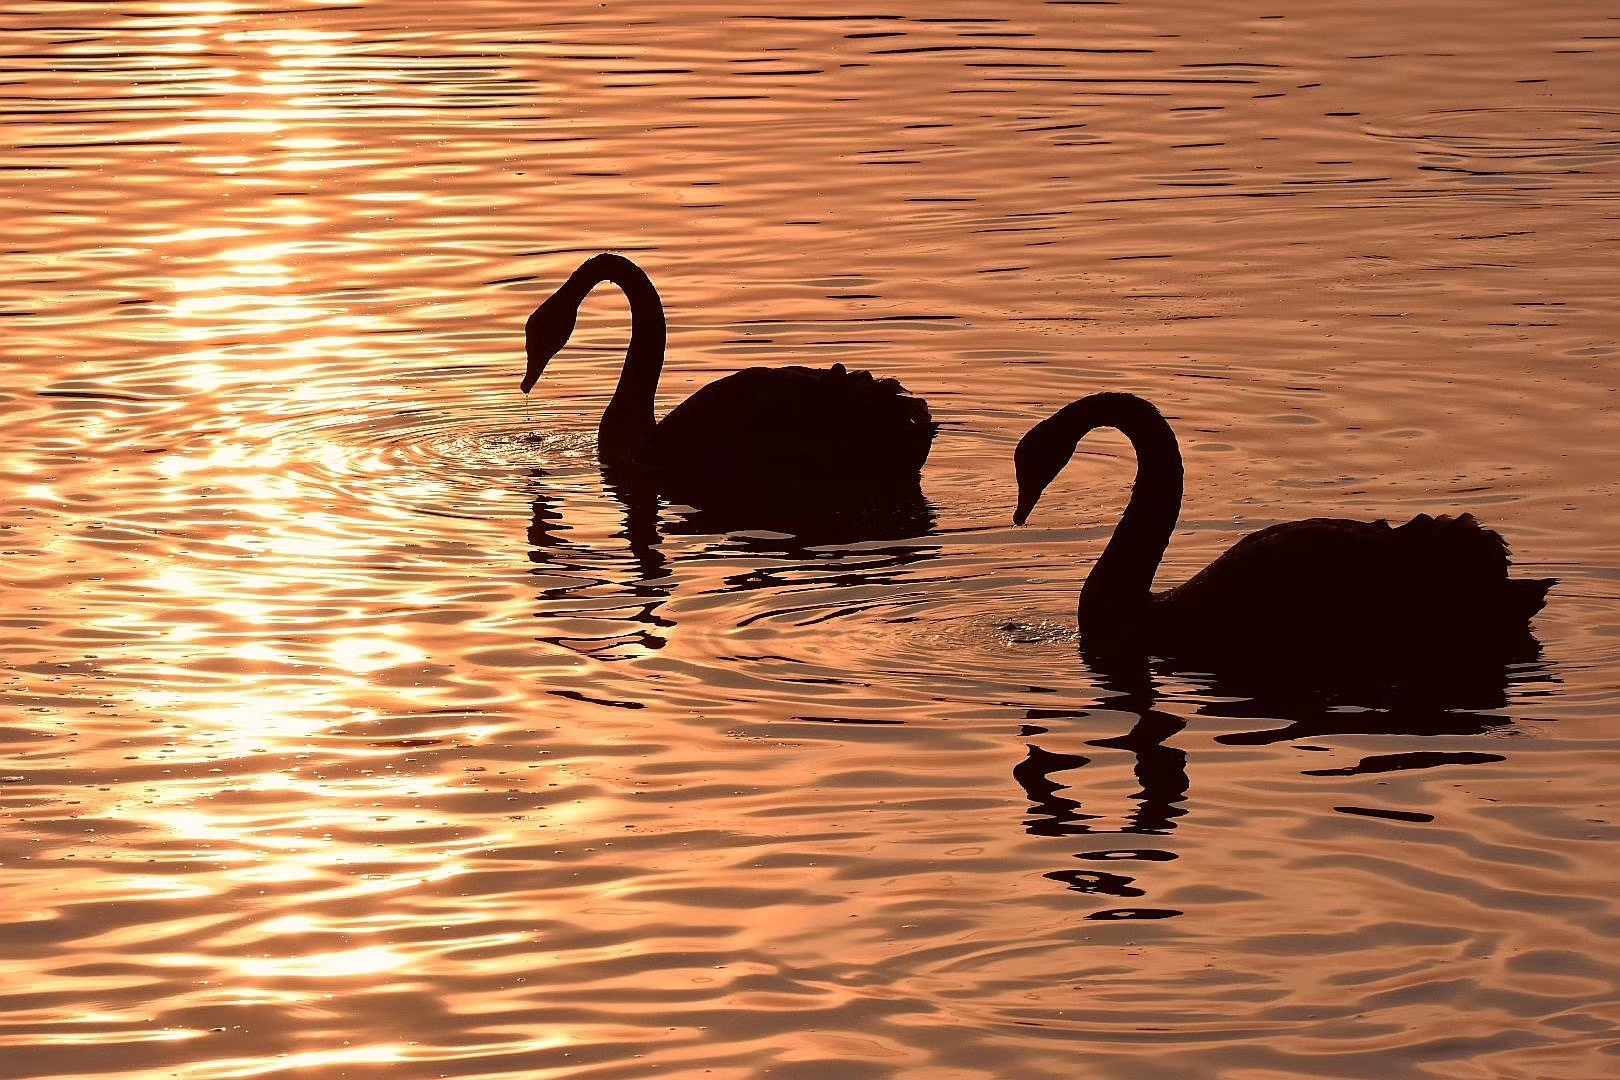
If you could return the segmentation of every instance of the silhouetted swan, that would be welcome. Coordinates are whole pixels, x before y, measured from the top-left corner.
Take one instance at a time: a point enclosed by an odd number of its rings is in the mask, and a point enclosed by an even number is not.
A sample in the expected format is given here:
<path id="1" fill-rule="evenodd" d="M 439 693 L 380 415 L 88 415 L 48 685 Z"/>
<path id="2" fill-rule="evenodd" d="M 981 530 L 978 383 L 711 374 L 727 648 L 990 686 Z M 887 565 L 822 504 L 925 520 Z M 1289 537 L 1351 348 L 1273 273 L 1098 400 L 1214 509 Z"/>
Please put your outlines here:
<path id="1" fill-rule="evenodd" d="M 915 486 L 936 429 L 924 400 L 909 395 L 899 382 L 834 365 L 826 370 L 799 366 L 745 369 L 706 385 L 655 423 L 654 400 L 664 357 L 666 326 L 661 300 L 648 277 L 635 263 L 618 254 L 604 253 L 589 258 L 527 319 L 527 370 L 520 386 L 526 395 L 572 334 L 578 309 L 589 292 L 602 281 L 612 281 L 622 289 L 631 308 L 631 330 L 624 368 L 599 425 L 598 458 L 608 468 L 649 474 L 661 493 L 692 505 L 846 503 L 885 490 Z"/>
<path id="2" fill-rule="evenodd" d="M 1020 440 L 1015 457 L 1019 496 L 1013 522 L 1023 524 L 1043 491 L 1068 462 L 1081 438 L 1096 427 L 1116 427 L 1129 438 L 1137 459 L 1137 475 L 1126 510 L 1080 592 L 1078 615 L 1083 649 L 1096 653 L 1142 653 L 1206 664 L 1214 671 L 1232 663 L 1256 672 L 1278 663 L 1331 668 L 1349 664 L 1389 664 L 1422 672 L 1424 665 L 1449 660 L 1476 662 L 1517 652 L 1529 641 L 1528 623 L 1556 579 L 1509 579 L 1507 545 L 1499 534 L 1481 527 L 1472 516 L 1418 516 L 1403 525 L 1317 517 L 1274 525 L 1242 538 L 1214 562 L 1180 586 L 1155 594 L 1150 587 L 1179 515 L 1183 483 L 1182 459 L 1171 427 L 1151 403 L 1128 393 L 1100 393 L 1076 401 L 1035 426 Z"/>

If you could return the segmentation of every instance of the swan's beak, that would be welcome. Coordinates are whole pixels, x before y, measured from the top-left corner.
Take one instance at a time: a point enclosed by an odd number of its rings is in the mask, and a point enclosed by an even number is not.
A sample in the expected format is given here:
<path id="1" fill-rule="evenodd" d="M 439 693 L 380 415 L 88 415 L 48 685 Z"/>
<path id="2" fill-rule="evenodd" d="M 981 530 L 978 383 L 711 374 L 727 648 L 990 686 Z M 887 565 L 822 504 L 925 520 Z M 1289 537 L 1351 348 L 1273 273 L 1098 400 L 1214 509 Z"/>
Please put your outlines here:
<path id="1" fill-rule="evenodd" d="M 519 387 L 526 396 L 541 377 L 551 359 L 566 345 L 574 327 L 574 311 L 554 296 L 536 308 L 525 324 L 526 372 Z"/>
<path id="2" fill-rule="evenodd" d="M 532 347 L 527 350 L 527 362 L 526 371 L 520 385 L 522 392 L 527 396 L 541 377 L 549 361 L 556 351 Z"/>

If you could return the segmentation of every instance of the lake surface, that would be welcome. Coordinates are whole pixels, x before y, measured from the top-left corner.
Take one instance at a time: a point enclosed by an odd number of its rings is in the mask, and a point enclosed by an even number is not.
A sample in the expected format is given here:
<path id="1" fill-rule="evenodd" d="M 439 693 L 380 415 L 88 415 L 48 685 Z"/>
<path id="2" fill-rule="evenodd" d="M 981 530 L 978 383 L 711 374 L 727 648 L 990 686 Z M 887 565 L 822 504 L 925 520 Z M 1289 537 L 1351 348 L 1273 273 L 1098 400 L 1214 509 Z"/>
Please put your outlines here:
<path id="1" fill-rule="evenodd" d="M 0 11 L 0 309 L 5 377 L 0 386 L 0 1075 L 8 1077 L 1102 1078 L 1594 1078 L 1620 1071 L 1620 14 L 1596 2 L 1270 5 L 1235 2 L 877 3 L 838 7 L 717 2 L 19 3 Z M 1038 418 L 1104 388 L 1147 395 L 1173 419 L 1187 464 L 1187 499 L 1159 583 L 1180 582 L 1249 530 L 1289 518 L 1471 511 L 1510 538 L 1519 574 L 1560 578 L 1534 628 L 1544 649 L 1469 708 L 1265 705 L 1185 673 L 1125 691 L 1090 671 L 1076 649 L 1074 598 L 1129 492 L 1131 449 L 1113 432 L 1090 437 L 1024 528 L 1013 528 L 1012 446 Z M 890 539 L 714 531 L 678 506 L 627 506 L 602 479 L 593 444 L 628 336 L 624 299 L 604 286 L 530 399 L 519 395 L 524 317 L 589 254 L 606 249 L 637 259 L 661 290 L 671 323 L 661 409 L 741 366 L 840 362 L 900 378 L 944 423 L 922 478 L 932 523 Z"/>

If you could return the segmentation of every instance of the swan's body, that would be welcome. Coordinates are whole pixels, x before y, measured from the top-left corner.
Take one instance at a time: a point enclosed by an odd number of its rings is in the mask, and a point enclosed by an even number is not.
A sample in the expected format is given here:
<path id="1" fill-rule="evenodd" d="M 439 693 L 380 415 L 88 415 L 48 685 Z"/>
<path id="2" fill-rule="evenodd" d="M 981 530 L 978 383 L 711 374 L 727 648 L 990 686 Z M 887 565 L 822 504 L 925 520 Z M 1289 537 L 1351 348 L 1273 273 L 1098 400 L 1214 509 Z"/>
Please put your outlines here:
<path id="1" fill-rule="evenodd" d="M 1078 400 L 1028 431 L 1015 452 L 1020 501 L 1013 520 L 1021 525 L 1047 485 L 1067 463 L 1081 438 L 1095 427 L 1116 427 L 1131 440 L 1139 467 L 1127 509 L 1081 590 L 1078 613 L 1082 643 L 1089 651 L 1144 653 L 1218 667 L 1236 664 L 1255 670 L 1279 662 L 1319 666 L 1378 663 L 1410 666 L 1445 658 L 1483 659 L 1515 652 L 1528 638 L 1528 620 L 1543 604 L 1554 579 L 1510 579 L 1507 543 L 1466 513 L 1456 517 L 1419 515 L 1401 526 L 1324 517 L 1277 524 L 1248 535 L 1184 584 L 1156 594 L 1150 588 L 1180 511 L 1183 473 L 1179 449 L 1171 427 L 1149 402 L 1129 394 L 1102 393 Z"/>
<path id="2" fill-rule="evenodd" d="M 623 256 L 602 253 L 587 260 L 529 317 L 526 328 L 527 368 L 521 389 L 528 394 L 551 358 L 566 344 L 585 296 L 601 281 L 612 281 L 622 289 L 631 307 L 631 333 L 623 371 L 599 427 L 598 455 L 604 466 L 646 474 L 663 494 L 696 505 L 719 503 L 763 504 L 845 502 L 886 490 L 915 486 L 936 429 L 924 400 L 909 395 L 899 382 L 834 365 L 826 370 L 799 366 L 744 369 L 700 389 L 661 420 L 654 421 L 654 399 L 663 362 L 666 332 L 662 303 L 645 272 Z"/>

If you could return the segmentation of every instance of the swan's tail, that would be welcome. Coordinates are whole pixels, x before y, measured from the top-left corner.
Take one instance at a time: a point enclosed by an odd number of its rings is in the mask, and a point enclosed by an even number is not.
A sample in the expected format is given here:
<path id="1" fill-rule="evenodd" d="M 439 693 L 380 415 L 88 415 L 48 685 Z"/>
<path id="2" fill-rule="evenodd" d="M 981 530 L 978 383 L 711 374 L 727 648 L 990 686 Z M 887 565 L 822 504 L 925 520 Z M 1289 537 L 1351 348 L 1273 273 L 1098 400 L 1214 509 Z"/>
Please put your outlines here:
<path id="1" fill-rule="evenodd" d="M 1438 601 L 1456 612 L 1467 613 L 1474 631 L 1489 633 L 1493 627 L 1504 630 L 1522 628 L 1545 604 L 1547 593 L 1557 579 L 1510 579 L 1510 548 L 1501 534 L 1484 527 L 1468 512 L 1456 516 L 1420 514 L 1395 530 L 1393 535 L 1402 546 L 1404 568 Z"/>
<path id="2" fill-rule="evenodd" d="M 1542 578 L 1540 579 L 1514 579 L 1507 582 L 1512 600 L 1517 610 L 1515 615 L 1527 621 L 1544 607 L 1549 589 L 1559 581 L 1555 578 Z"/>

